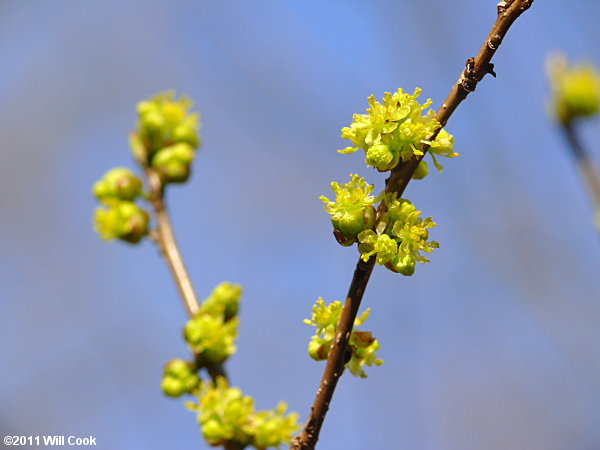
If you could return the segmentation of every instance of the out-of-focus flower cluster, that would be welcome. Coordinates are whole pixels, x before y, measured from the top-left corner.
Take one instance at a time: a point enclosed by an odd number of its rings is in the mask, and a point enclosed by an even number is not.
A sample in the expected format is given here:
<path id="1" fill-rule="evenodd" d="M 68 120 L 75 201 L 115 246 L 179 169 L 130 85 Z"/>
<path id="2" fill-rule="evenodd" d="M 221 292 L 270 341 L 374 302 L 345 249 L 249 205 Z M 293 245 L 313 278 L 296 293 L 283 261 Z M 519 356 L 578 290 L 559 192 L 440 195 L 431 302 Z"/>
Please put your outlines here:
<path id="1" fill-rule="evenodd" d="M 552 92 L 550 113 L 560 122 L 566 124 L 577 118 L 597 115 L 600 105 L 600 76 L 594 67 L 589 64 L 569 65 L 564 55 L 557 54 L 547 59 L 547 71 Z"/>
<path id="2" fill-rule="evenodd" d="M 235 341 L 239 323 L 239 319 L 236 315 L 238 311 L 241 294 L 241 286 L 228 283 L 221 283 L 213 291 L 209 297 L 202 302 L 199 312 L 187 322 L 184 328 L 184 337 L 192 351 L 197 355 L 197 359 L 200 364 L 221 364 L 236 351 Z"/>
<path id="3" fill-rule="evenodd" d="M 195 357 L 194 361 L 172 360 L 166 364 L 161 385 L 164 394 L 173 397 L 179 397 L 185 394 L 192 394 L 197 398 L 197 402 L 186 402 L 188 408 L 196 412 L 203 436 L 209 445 L 216 446 L 236 445 L 240 447 L 251 446 L 257 449 L 275 448 L 290 443 L 292 434 L 299 430 L 297 413 L 286 414 L 287 405 L 282 401 L 274 410 L 255 410 L 253 398 L 243 395 L 239 388 L 230 387 L 224 377 L 217 377 L 216 382 L 202 381 L 197 372 L 204 367 L 214 367 L 222 363 L 235 352 L 235 339 L 237 335 L 239 302 L 241 295 L 241 286 L 227 282 L 223 282 L 214 288 L 210 295 L 203 301 L 198 312 L 184 327 L 184 336 Z"/>
<path id="4" fill-rule="evenodd" d="M 130 136 L 130 143 L 133 154 L 144 170 L 151 169 L 157 173 L 163 186 L 169 183 L 180 183 L 188 180 L 195 151 L 201 141 L 198 134 L 199 124 L 199 117 L 197 113 L 190 113 L 191 101 L 186 98 L 175 99 L 174 92 L 168 91 L 138 104 L 138 119 L 137 128 Z M 149 214 L 135 202 L 143 196 L 143 182 L 129 168 L 118 167 L 108 171 L 93 187 L 93 193 L 100 205 L 94 213 L 94 228 L 103 240 L 117 239 L 134 244 L 138 243 L 148 234 Z"/>
<path id="5" fill-rule="evenodd" d="M 219 376 L 215 382 L 203 382 L 195 393 L 197 397 L 197 403 L 187 402 L 187 407 L 196 412 L 203 436 L 209 445 L 220 446 L 236 443 L 242 448 L 249 445 L 259 450 L 271 447 L 276 448 L 290 443 L 293 434 L 299 430 L 297 413 L 286 414 L 287 405 L 283 401 L 273 410 L 255 410 L 252 397 L 243 395 L 242 391 L 238 388 L 229 386 L 225 378 Z"/>
<path id="6" fill-rule="evenodd" d="M 149 216 L 147 212 L 137 204 L 136 200 L 142 195 L 142 182 L 130 169 L 118 167 L 108 171 L 93 187 L 93 193 L 101 205 L 94 212 L 94 228 L 103 240 L 119 239 L 132 244 L 138 243 L 148 232 Z"/>
<path id="7" fill-rule="evenodd" d="M 138 115 L 137 130 L 130 135 L 130 146 L 135 157 L 144 166 L 150 166 L 158 173 L 163 183 L 180 183 L 186 181 L 190 174 L 191 164 L 195 155 L 195 150 L 200 144 L 200 139 L 198 134 L 199 124 L 199 113 L 189 113 L 192 103 L 186 96 L 176 100 L 174 91 L 169 91 L 157 95 L 149 100 L 140 102 L 137 107 Z"/>

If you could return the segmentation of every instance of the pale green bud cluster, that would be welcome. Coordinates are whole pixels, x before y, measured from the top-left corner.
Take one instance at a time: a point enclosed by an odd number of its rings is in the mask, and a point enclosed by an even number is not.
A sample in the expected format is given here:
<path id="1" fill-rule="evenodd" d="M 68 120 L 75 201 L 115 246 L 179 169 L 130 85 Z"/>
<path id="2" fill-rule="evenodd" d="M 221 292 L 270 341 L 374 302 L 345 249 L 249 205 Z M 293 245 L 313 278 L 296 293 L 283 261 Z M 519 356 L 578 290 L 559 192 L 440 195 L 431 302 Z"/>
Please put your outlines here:
<path id="1" fill-rule="evenodd" d="M 547 60 L 547 70 L 552 91 L 551 106 L 551 114 L 562 123 L 567 123 L 580 117 L 592 116 L 598 113 L 600 106 L 600 76 L 592 65 L 584 64 L 569 66 L 566 58 L 562 55 L 555 55 Z"/>
<path id="2" fill-rule="evenodd" d="M 223 362 L 236 351 L 235 341 L 238 331 L 239 319 L 236 315 L 238 311 L 241 292 L 241 286 L 225 282 L 218 285 L 213 291 L 208 298 L 203 301 L 197 314 L 187 322 L 184 328 L 184 337 L 192 351 L 196 353 L 198 362 L 202 365 L 211 364 L 219 364 Z"/>
<path id="3" fill-rule="evenodd" d="M 312 318 L 303 320 L 305 324 L 315 326 L 316 330 L 308 345 L 308 353 L 311 358 L 318 361 L 327 359 L 333 343 L 342 311 L 342 304 L 338 300 L 326 305 L 320 297 L 313 306 Z M 377 359 L 376 352 L 379 348 L 379 342 L 368 332 L 360 331 L 353 328 L 349 341 L 349 347 L 351 355 L 345 366 L 355 376 L 366 377 L 364 366 L 382 365 L 383 360 Z M 362 326 L 370 312 L 369 308 L 355 319 L 354 327 Z"/>
<path id="4" fill-rule="evenodd" d="M 331 187 L 337 197 L 334 202 L 323 196 L 319 197 L 325 204 L 324 209 L 330 214 L 336 238 L 340 244 L 347 246 L 351 245 L 356 242 L 360 232 L 373 226 L 375 222 L 376 211 L 372 205 L 381 200 L 381 198 L 370 195 L 373 190 L 374 186 L 366 183 L 364 179 L 355 174 L 350 174 L 351 181 L 342 186 L 335 182 L 331 182 Z"/>
<path id="5" fill-rule="evenodd" d="M 342 129 L 342 138 L 351 140 L 353 145 L 338 151 L 349 155 L 362 148 L 365 154 L 365 161 L 367 165 L 375 167 L 378 171 L 388 171 L 393 169 L 401 162 L 405 162 L 416 156 L 424 155 L 424 145 L 430 145 L 432 157 L 437 168 L 441 171 L 441 167 L 435 159 L 435 154 L 448 157 L 458 156 L 453 150 L 453 141 L 452 136 L 442 130 L 434 141 L 430 140 L 434 132 L 440 128 L 439 122 L 435 119 L 433 109 L 423 113 L 431 104 L 431 99 L 427 100 L 423 105 L 416 100 L 422 90 L 417 87 L 412 95 L 407 94 L 401 89 L 394 93 L 385 92 L 383 99 L 383 103 L 379 103 L 372 94 L 368 100 L 370 107 L 366 110 L 366 114 L 354 114 L 352 124 Z M 425 176 L 426 172 L 421 171 L 420 175 Z"/>
<path id="6" fill-rule="evenodd" d="M 190 409 L 197 412 L 197 417 L 203 435 L 208 444 L 212 446 L 224 446 L 236 444 L 241 448 L 249 445 L 259 450 L 271 447 L 276 448 L 290 443 L 293 434 L 300 428 L 297 423 L 298 417 L 296 413 L 285 414 L 287 407 L 284 402 L 280 402 L 275 410 L 261 411 L 255 411 L 252 397 L 243 395 L 242 391 L 235 387 L 229 387 L 225 378 L 218 377 L 216 383 L 208 382 L 202 383 L 196 394 L 198 398 L 198 403 L 187 403 Z"/>
<path id="7" fill-rule="evenodd" d="M 164 394 L 171 397 L 179 397 L 185 394 L 191 393 L 198 388 L 201 381 L 197 373 L 198 368 L 195 364 L 179 359 L 174 359 L 165 364 L 163 377 L 161 383 L 161 388 Z"/>
<path id="8" fill-rule="evenodd" d="M 439 248 L 439 244 L 435 241 L 428 241 L 429 234 L 428 229 L 436 226 L 431 217 L 424 219 L 420 218 L 421 214 L 409 200 L 403 199 L 397 199 L 397 193 L 385 195 L 385 200 L 387 207 L 387 212 L 383 214 L 375 230 L 365 230 L 358 237 L 359 243 L 358 248 L 365 262 L 374 254 L 378 265 L 384 265 L 391 270 L 407 276 L 413 275 L 416 262 L 430 262 L 420 252 L 431 253 L 435 248 Z"/>
<path id="9" fill-rule="evenodd" d="M 195 150 L 200 144 L 200 139 L 198 134 L 199 124 L 199 114 L 188 112 L 192 105 L 191 100 L 185 97 L 176 100 L 174 91 L 169 91 L 157 95 L 149 100 L 140 102 L 137 107 L 138 115 L 138 122 L 137 129 L 130 137 L 130 143 L 133 154 L 142 165 L 153 167 L 159 175 L 163 183 L 178 183 L 185 182 L 190 175 L 191 165 L 195 155 Z"/>
<path id="10" fill-rule="evenodd" d="M 129 243 L 138 243 L 148 232 L 149 216 L 147 212 L 136 204 L 135 200 L 142 194 L 142 182 L 133 172 L 126 168 L 119 167 L 110 170 L 98 181 L 93 185 L 93 194 L 101 204 L 96 210 L 94 216 L 94 227 L 97 233 L 105 240 L 119 239 Z"/>

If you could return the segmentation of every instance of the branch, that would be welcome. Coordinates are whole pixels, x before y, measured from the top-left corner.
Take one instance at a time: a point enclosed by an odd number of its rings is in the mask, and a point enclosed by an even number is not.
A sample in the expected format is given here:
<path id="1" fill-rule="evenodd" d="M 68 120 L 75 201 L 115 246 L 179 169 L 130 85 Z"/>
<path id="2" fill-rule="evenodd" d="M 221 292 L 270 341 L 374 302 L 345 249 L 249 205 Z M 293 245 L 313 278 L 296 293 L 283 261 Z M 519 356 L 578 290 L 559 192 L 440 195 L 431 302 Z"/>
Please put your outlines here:
<path id="1" fill-rule="evenodd" d="M 150 194 L 150 202 L 154 210 L 157 224 L 154 236 L 154 240 L 158 247 L 162 256 L 166 261 L 178 290 L 187 314 L 191 318 L 199 312 L 199 303 L 179 249 L 177 245 L 165 203 L 163 186 L 157 173 L 151 168 L 142 162 L 141 164 L 149 184 Z M 219 376 L 228 378 L 225 370 L 222 364 L 204 366 L 214 383 Z"/>
<path id="2" fill-rule="evenodd" d="M 366 263 L 359 258 L 344 305 L 339 324 L 320 384 L 307 421 L 303 430 L 294 440 L 290 448 L 294 450 L 310 450 L 314 449 L 338 380 L 344 370 L 345 358 L 348 346 L 348 342 L 359 307 L 375 263 L 375 258 L 373 255 Z M 465 68 L 443 103 L 434 116 L 443 127 L 461 102 L 472 92 L 487 73 L 495 75 L 491 60 L 510 27 L 517 18 L 532 5 L 533 0 L 509 0 L 498 3 L 498 16 L 482 47 L 474 58 L 469 58 Z M 386 183 L 386 192 L 397 192 L 400 198 L 424 154 L 399 165 L 393 169 Z M 379 218 L 386 209 L 385 202 L 380 202 L 377 213 Z M 437 132 L 430 139 L 435 139 Z"/>
<path id="3" fill-rule="evenodd" d="M 592 200 L 596 215 L 596 225 L 600 232 L 600 175 L 597 170 L 587 151 L 580 141 L 578 136 L 573 127 L 572 121 L 562 123 L 561 127 L 570 146 L 571 152 L 575 159 L 582 178 Z"/>
<path id="4" fill-rule="evenodd" d="M 145 173 L 148 180 L 150 191 L 150 200 L 154 210 L 157 224 L 155 239 L 161 253 L 168 265 L 183 302 L 186 311 L 189 317 L 192 317 L 199 312 L 199 304 L 184 263 L 176 243 L 169 216 L 165 204 L 163 187 L 158 175 L 152 168 L 144 167 Z"/>

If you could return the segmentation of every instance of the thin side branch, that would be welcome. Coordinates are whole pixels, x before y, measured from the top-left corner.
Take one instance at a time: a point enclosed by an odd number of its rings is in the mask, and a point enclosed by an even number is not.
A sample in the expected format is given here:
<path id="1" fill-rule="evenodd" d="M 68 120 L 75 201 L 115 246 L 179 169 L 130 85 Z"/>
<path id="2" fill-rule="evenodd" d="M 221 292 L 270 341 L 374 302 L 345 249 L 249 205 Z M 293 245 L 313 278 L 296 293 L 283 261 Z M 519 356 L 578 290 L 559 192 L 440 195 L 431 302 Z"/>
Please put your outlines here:
<path id="1" fill-rule="evenodd" d="M 192 317 L 199 312 L 199 303 L 176 242 L 167 210 L 164 199 L 164 194 L 161 183 L 156 172 L 150 168 L 146 168 L 145 171 L 150 187 L 150 200 L 154 209 L 157 225 L 156 232 L 156 240 L 160 250 L 168 265 L 183 302 L 186 311 L 189 317 Z"/>
<path id="2" fill-rule="evenodd" d="M 595 219 L 600 221 L 600 175 L 597 169 L 574 129 L 572 122 L 562 124 L 562 128 L 564 132 L 572 153 L 575 158 L 580 174 L 591 198 L 597 219 Z M 600 228 L 600 222 L 596 225 Z"/>
<path id="3" fill-rule="evenodd" d="M 339 324 L 320 384 L 307 421 L 302 431 L 292 442 L 291 450 L 314 450 L 338 380 L 344 370 L 345 358 L 348 342 L 359 307 L 375 263 L 373 255 L 366 263 L 359 258 L 344 305 Z M 436 113 L 435 117 L 443 127 L 461 102 L 475 89 L 477 84 L 488 73 L 495 75 L 491 60 L 510 27 L 517 18 L 532 5 L 533 0 L 511 0 L 498 3 L 498 16 L 482 47 L 474 58 L 468 58 L 465 69 L 441 106 Z M 386 184 L 386 192 L 397 192 L 400 198 L 424 154 L 399 165 L 393 170 Z M 384 201 L 378 207 L 378 217 L 384 212 L 386 207 Z"/>
<path id="4" fill-rule="evenodd" d="M 165 203 L 163 186 L 158 175 L 153 169 L 144 165 L 144 171 L 149 184 L 150 194 L 150 201 L 154 210 L 157 224 L 156 231 L 154 237 L 161 254 L 166 261 L 178 290 L 187 314 L 190 318 L 197 314 L 200 309 L 198 300 L 183 260 L 176 242 L 168 213 Z M 218 377 L 223 377 L 228 379 L 224 366 L 220 364 L 204 366 L 214 383 Z"/>

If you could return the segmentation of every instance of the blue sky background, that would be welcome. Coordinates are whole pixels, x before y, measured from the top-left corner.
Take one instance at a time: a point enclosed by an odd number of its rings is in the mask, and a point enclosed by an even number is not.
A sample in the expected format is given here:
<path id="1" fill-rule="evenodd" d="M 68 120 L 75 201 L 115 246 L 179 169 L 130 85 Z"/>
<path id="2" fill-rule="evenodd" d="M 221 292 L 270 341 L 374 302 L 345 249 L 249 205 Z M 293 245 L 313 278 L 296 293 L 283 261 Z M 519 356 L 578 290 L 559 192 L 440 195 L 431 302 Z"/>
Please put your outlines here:
<path id="1" fill-rule="evenodd" d="M 336 154 L 346 143 L 338 136 L 355 112 L 364 112 L 367 95 L 420 86 L 437 108 L 469 58 L 476 53 L 495 18 L 495 1 L 138 1 L 4 1 L 0 3 L 0 183 L 0 432 L 13 435 L 93 435 L 104 449 L 205 448 L 193 415 L 177 400 L 164 399 L 159 388 L 162 366 L 170 358 L 187 356 L 180 332 L 186 317 L 166 269 L 150 242 L 137 247 L 103 243 L 93 234 L 91 184 L 112 166 L 132 165 L 126 138 L 134 123 L 136 102 L 169 87 L 191 96 L 202 116 L 202 145 L 191 181 L 167 194 L 177 235 L 200 298 L 225 279 L 244 286 L 238 353 L 226 364 L 234 383 L 255 398 L 258 408 L 271 408 L 282 398 L 305 419 L 324 367 L 305 354 L 311 329 L 303 323 L 316 299 L 341 300 L 347 291 L 358 253 L 336 244 L 318 196 L 329 192 L 329 181 L 346 181 L 348 173 L 360 172 L 381 189 L 384 177 L 363 167 L 362 157 Z M 405 195 L 439 224 L 430 234 L 442 247 L 409 279 L 377 267 L 363 301 L 373 311 L 366 325 L 380 340 L 384 366 L 368 370 L 368 380 L 342 377 L 321 436 L 320 449 L 589 449 L 600 448 L 600 243 L 592 225 L 592 209 L 557 130 L 547 118 L 544 61 L 550 51 L 561 49 L 573 60 L 586 59 L 600 66 L 600 2 L 538 0 L 510 31 L 494 60 L 499 78 L 487 77 L 448 122 L 461 158 L 445 161 L 445 171 L 409 185 Z M 599 160 L 600 125 L 597 119 L 581 126 L 582 137 Z"/>

